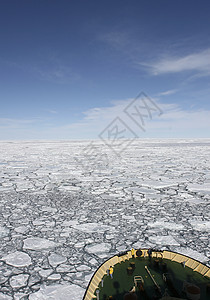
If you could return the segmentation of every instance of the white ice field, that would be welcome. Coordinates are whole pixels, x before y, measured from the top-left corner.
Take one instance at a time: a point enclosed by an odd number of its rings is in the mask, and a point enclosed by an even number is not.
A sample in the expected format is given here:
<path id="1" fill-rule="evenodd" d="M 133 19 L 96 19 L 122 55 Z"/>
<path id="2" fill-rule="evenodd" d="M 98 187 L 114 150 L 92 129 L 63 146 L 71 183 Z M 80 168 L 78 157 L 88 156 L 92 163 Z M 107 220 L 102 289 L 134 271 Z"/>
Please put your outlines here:
<path id="1" fill-rule="evenodd" d="M 152 247 L 177 251 L 188 255 L 210 265 L 210 140 L 136 140 L 120 155 L 115 153 L 102 142 L 94 142 L 92 147 L 89 141 L 7 142 L 0 142 L 0 300 L 18 299 L 41 300 L 81 300 L 92 274 L 105 259 L 125 249 L 144 247 Z"/>

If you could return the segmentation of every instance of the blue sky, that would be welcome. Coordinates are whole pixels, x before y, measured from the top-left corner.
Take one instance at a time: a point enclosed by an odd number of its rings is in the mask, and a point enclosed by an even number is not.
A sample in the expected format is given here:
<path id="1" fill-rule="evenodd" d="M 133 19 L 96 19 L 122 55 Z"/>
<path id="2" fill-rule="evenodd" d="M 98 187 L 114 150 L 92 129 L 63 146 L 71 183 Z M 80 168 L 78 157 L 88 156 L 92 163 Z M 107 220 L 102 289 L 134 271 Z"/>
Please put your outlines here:
<path id="1" fill-rule="evenodd" d="M 141 138 L 210 138 L 210 1 L 186 1 L 150 0 L 140 1 L 108 0 L 104 1 L 24 0 L 14 1 L 9 0 L 0 2 L 0 100 L 1 104 L 0 117 L 0 140 L 21 139 L 95 139 L 117 116 Z M 124 110 L 140 92 L 144 92 L 162 111 L 161 115 L 156 114 L 150 118 L 145 118 L 145 131 L 141 130 L 133 120 L 126 115 Z"/>

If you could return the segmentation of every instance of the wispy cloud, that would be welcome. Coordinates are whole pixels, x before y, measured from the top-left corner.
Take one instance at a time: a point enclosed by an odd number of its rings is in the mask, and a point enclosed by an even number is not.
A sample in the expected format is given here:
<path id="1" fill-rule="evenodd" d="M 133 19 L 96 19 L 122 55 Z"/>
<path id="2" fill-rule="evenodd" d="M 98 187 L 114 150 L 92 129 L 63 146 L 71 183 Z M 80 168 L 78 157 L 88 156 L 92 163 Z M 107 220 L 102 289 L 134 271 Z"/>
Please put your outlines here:
<path id="1" fill-rule="evenodd" d="M 54 64 L 45 65 L 37 64 L 36 66 L 32 66 L 28 67 L 28 71 L 33 74 L 40 79 L 44 81 L 47 81 L 60 84 L 65 84 L 79 79 L 80 78 L 78 74 L 74 73 L 70 67 L 65 66 L 61 64 L 56 63 Z"/>
<path id="2" fill-rule="evenodd" d="M 55 115 L 56 114 L 58 114 L 58 111 L 52 109 L 49 109 L 45 110 L 47 113 Z"/>
<path id="3" fill-rule="evenodd" d="M 206 50 L 184 56 L 178 57 L 170 57 L 168 56 L 161 59 L 153 63 L 145 63 L 143 62 L 139 64 L 143 66 L 145 67 L 154 75 L 156 75 L 168 73 L 176 73 L 186 71 L 193 71 L 205 73 L 206 75 L 210 75 L 210 49 L 206 49 Z"/>
<path id="4" fill-rule="evenodd" d="M 145 119 L 145 127 L 146 131 L 144 132 L 125 114 L 124 110 L 126 106 L 130 104 L 133 99 L 129 99 L 112 101 L 111 106 L 101 107 L 96 107 L 83 112 L 83 118 L 74 123 L 68 122 L 64 125 L 56 126 L 53 122 L 47 125 L 46 120 L 31 119 L 25 120 L 0 118 L 0 126 L 1 130 L 0 139 L 5 138 L 7 136 L 18 136 L 23 139 L 83 139 L 98 138 L 99 134 L 118 116 L 139 137 L 143 138 L 180 137 L 202 137 L 209 137 L 210 119 L 210 110 L 192 108 L 184 109 L 177 104 L 173 103 L 164 103 L 159 100 L 153 98 L 152 100 L 158 105 L 163 112 L 162 116 L 155 116 L 151 119 Z"/>
<path id="5" fill-rule="evenodd" d="M 184 109 L 174 103 L 162 103 L 157 99 L 153 99 L 163 112 L 163 114 L 159 117 L 155 117 L 151 120 L 146 120 L 146 131 L 144 132 L 131 120 L 127 117 L 123 111 L 124 109 L 133 99 L 127 99 L 125 100 L 113 101 L 111 106 L 94 108 L 88 110 L 83 112 L 84 118 L 77 122 L 66 125 L 55 129 L 55 131 L 60 132 L 65 136 L 68 135 L 74 138 L 97 138 L 102 131 L 117 117 L 119 117 L 140 137 L 148 138 L 149 137 L 190 137 L 194 135 L 194 137 L 209 137 L 208 129 L 210 126 L 210 110 L 198 109 L 188 108 L 190 109 Z"/>
<path id="6" fill-rule="evenodd" d="M 130 38 L 128 33 L 124 31 L 114 30 L 113 31 L 107 32 L 98 36 L 98 40 L 103 42 L 109 44 L 109 46 L 113 47 L 119 50 L 124 51 L 124 48 L 130 45 Z"/>
<path id="7" fill-rule="evenodd" d="M 168 96 L 174 94 L 179 90 L 175 89 L 171 89 L 173 90 L 169 90 L 162 92 L 158 93 L 158 96 Z"/>
<path id="8" fill-rule="evenodd" d="M 164 74 L 185 72 L 187 71 L 191 73 L 187 80 L 195 80 L 198 78 L 206 76 L 210 76 L 210 48 L 208 48 L 191 52 L 191 49 L 198 49 L 196 44 L 194 38 L 188 38 L 188 44 L 186 40 L 180 40 L 172 43 L 172 41 L 165 43 L 161 43 L 155 47 L 155 51 L 152 43 L 148 42 L 141 43 L 133 37 L 132 33 L 128 31 L 124 31 L 116 29 L 99 36 L 99 40 L 108 45 L 113 50 L 117 50 L 120 54 L 124 55 L 124 59 L 123 63 L 128 63 L 130 67 L 137 69 L 144 74 L 145 69 L 149 75 L 160 75 Z M 184 55 L 183 51 L 188 51 L 188 55 Z M 193 45 L 189 48 L 189 44 Z"/>
<path id="9" fill-rule="evenodd" d="M 143 44 L 141 39 L 136 39 L 135 33 L 127 29 L 127 30 L 120 28 L 116 27 L 111 31 L 101 34 L 97 36 L 97 40 L 102 43 L 106 45 L 105 50 L 108 47 L 112 56 L 116 52 L 118 57 L 120 58 L 121 64 L 126 64 L 130 67 L 139 69 L 138 61 L 140 56 L 144 60 L 152 55 L 153 58 L 153 54 L 151 50 L 152 46 L 149 42 L 144 40 Z M 160 51 L 156 48 L 156 53 Z"/>

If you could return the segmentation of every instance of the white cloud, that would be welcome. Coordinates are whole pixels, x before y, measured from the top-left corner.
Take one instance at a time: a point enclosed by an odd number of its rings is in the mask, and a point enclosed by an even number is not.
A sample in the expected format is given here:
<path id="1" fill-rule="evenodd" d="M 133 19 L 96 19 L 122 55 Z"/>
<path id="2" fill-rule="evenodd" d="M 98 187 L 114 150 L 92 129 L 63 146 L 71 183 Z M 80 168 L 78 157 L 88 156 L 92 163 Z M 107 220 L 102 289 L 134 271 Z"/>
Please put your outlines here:
<path id="1" fill-rule="evenodd" d="M 179 90 L 175 89 L 172 89 L 174 90 L 169 90 L 162 92 L 158 93 L 158 96 L 168 96 L 174 94 Z"/>
<path id="2" fill-rule="evenodd" d="M 60 131 L 64 135 L 68 134 L 74 138 L 97 138 L 100 133 L 117 117 L 120 117 L 126 124 L 130 128 L 140 137 L 146 138 L 149 137 L 171 137 L 209 137 L 210 119 L 210 110 L 199 109 L 194 111 L 191 107 L 187 110 L 182 109 L 180 106 L 174 103 L 169 104 L 163 103 L 157 100 L 153 99 L 163 112 L 163 113 L 160 117 L 158 114 L 154 115 L 152 119 L 145 118 L 145 132 L 139 127 L 123 112 L 124 108 L 134 99 L 126 99 L 128 100 L 113 101 L 111 106 L 90 109 L 84 112 L 84 118 L 78 122 L 66 125 L 59 128 L 55 128 L 55 131 Z"/>
<path id="3" fill-rule="evenodd" d="M 90 109 L 84 112 L 84 117 L 77 122 L 73 123 L 68 123 L 62 126 L 55 126 L 52 122 L 49 126 L 44 122 L 47 120 L 40 120 L 36 119 L 30 120 L 0 119 L 0 128 L 2 128 L 0 138 L 2 139 L 6 139 L 10 136 L 23 139 L 91 139 L 98 138 L 99 134 L 118 116 L 138 137 L 142 138 L 181 137 L 185 138 L 190 137 L 197 138 L 210 137 L 209 131 L 210 125 L 210 110 L 187 108 L 189 109 L 183 109 L 178 105 L 174 103 L 162 103 L 159 99 L 151 99 L 158 105 L 163 112 L 162 115 L 155 114 L 152 118 L 145 118 L 145 132 L 127 116 L 123 110 L 133 99 L 120 100 L 112 102 L 112 105 L 105 107 L 98 107 Z M 40 126 L 40 121 L 43 124 Z"/>
<path id="4" fill-rule="evenodd" d="M 195 53 L 180 57 L 166 57 L 157 61 L 153 63 L 140 63 L 140 65 L 147 67 L 152 73 L 152 74 L 156 75 L 168 73 L 174 73 L 186 71 L 195 71 L 204 73 L 209 75 L 210 73 L 210 49 L 206 49 L 206 50 L 196 53 Z"/>
<path id="5" fill-rule="evenodd" d="M 155 125 L 156 126 L 157 127 L 161 129 L 159 130 L 165 130 L 169 127 L 175 131 L 177 130 L 178 133 L 183 133 L 187 132 L 194 131 L 200 132 L 201 136 L 204 131 L 209 131 L 210 125 L 210 110 L 205 110 L 201 109 L 197 110 L 185 110 L 181 109 L 178 105 L 174 104 L 175 105 L 162 104 L 161 108 L 163 109 L 164 113 Z M 151 125 L 151 129 L 154 125 L 155 124 L 150 124 L 149 122 L 148 127 L 148 129 Z"/>

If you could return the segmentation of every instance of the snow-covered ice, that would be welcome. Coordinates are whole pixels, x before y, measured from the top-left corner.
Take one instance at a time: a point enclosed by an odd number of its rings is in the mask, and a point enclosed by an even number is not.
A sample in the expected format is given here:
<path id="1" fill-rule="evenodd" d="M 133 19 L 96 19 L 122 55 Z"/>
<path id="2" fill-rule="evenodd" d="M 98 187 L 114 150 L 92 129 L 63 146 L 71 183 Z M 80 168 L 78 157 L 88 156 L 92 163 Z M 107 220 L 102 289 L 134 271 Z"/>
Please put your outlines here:
<path id="1" fill-rule="evenodd" d="M 165 236 L 156 235 L 154 236 L 150 236 L 149 238 L 149 242 L 150 240 L 153 244 L 158 245 L 164 245 L 168 246 L 173 245 L 177 246 L 181 245 L 171 236 L 167 236 L 169 235 Z"/>
<path id="2" fill-rule="evenodd" d="M 71 284 L 73 285 L 59 285 L 47 286 L 41 287 L 39 291 L 29 296 L 29 300 L 61 300 L 78 299 L 82 299 L 82 298 L 84 294 L 84 289 L 80 288 L 79 286 L 75 285 Z"/>
<path id="3" fill-rule="evenodd" d="M 96 243 L 88 245 L 85 248 L 86 251 L 90 253 L 92 253 L 96 255 L 98 255 L 102 253 L 109 253 L 111 247 L 109 243 L 103 243 L 95 244 Z"/>
<path id="4" fill-rule="evenodd" d="M 28 238 L 24 240 L 24 245 L 23 247 L 24 249 L 39 250 L 45 249 L 52 248 L 56 247 L 56 243 L 55 243 L 52 241 L 46 239 L 34 237 L 30 238 Z"/>
<path id="5" fill-rule="evenodd" d="M 53 274 L 47 277 L 49 278 L 46 279 L 51 280 L 60 280 L 61 278 L 61 274 L 55 273 L 57 274 Z"/>
<path id="6" fill-rule="evenodd" d="M 27 285 L 27 283 L 29 276 L 28 274 L 18 274 L 20 275 L 15 275 L 11 277 L 9 281 L 11 286 L 13 289 L 17 289 L 23 287 Z"/>
<path id="7" fill-rule="evenodd" d="M 67 259 L 66 257 L 59 255 L 55 253 L 51 253 L 49 257 L 48 256 L 49 264 L 53 267 L 55 267 L 60 264 L 65 262 Z"/>
<path id="8" fill-rule="evenodd" d="M 7 295 L 0 292 L 0 300 L 12 300 L 13 298 L 12 297 Z"/>
<path id="9" fill-rule="evenodd" d="M 154 222 L 149 222 L 148 225 L 150 227 L 157 227 L 161 229 L 166 228 L 164 229 L 175 230 L 180 230 L 184 229 L 184 225 L 182 224 L 177 223 L 175 222 L 173 223 L 169 221 L 169 222 L 164 221 L 160 220 L 158 220 Z"/>
<path id="10" fill-rule="evenodd" d="M 97 267 L 106 259 L 121 251 L 132 248 L 154 247 L 176 251 L 193 257 L 210 265 L 210 154 L 210 139 L 202 140 L 137 140 L 118 156 L 101 141 L 93 141 L 99 154 L 108 158 L 103 161 L 96 161 L 96 156 L 87 155 L 85 150 L 91 141 L 44 141 L 0 142 L 0 260 L 0 300 L 20 299 L 39 300 L 48 299 L 63 300 L 68 299 L 81 300 L 89 281 Z"/>
<path id="11" fill-rule="evenodd" d="M 78 224 L 72 225 L 73 228 L 81 231 L 85 233 L 89 233 L 102 232 L 102 233 L 106 231 L 110 231 L 114 229 L 110 227 L 111 226 L 101 224 L 99 223 L 86 223 L 82 224 Z"/>
<path id="12" fill-rule="evenodd" d="M 49 276 L 53 271 L 53 269 L 42 269 L 39 271 L 39 275 L 45 278 Z"/>
<path id="13" fill-rule="evenodd" d="M 22 267 L 29 266 L 31 264 L 31 260 L 30 256 L 26 253 L 18 251 L 11 253 L 1 259 L 1 260 L 5 261 L 8 265 L 11 265 L 15 267 Z"/>
<path id="14" fill-rule="evenodd" d="M 5 227 L 1 226 L 0 227 L 0 238 L 4 237 L 9 235 L 9 229 Z"/>
<path id="15" fill-rule="evenodd" d="M 210 232 L 210 221 L 205 221 L 193 220 L 189 222 L 191 223 L 191 224 L 194 229 L 198 231 L 205 231 Z"/>

